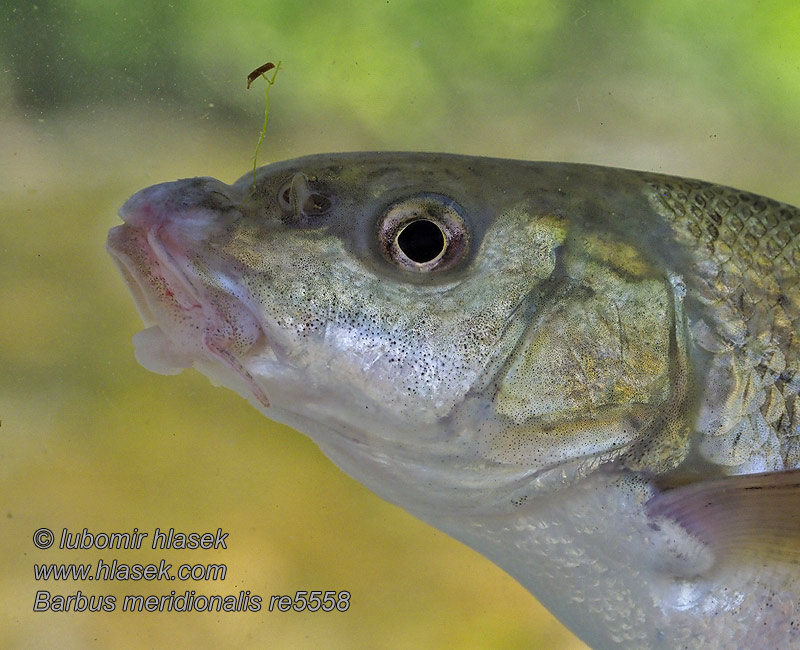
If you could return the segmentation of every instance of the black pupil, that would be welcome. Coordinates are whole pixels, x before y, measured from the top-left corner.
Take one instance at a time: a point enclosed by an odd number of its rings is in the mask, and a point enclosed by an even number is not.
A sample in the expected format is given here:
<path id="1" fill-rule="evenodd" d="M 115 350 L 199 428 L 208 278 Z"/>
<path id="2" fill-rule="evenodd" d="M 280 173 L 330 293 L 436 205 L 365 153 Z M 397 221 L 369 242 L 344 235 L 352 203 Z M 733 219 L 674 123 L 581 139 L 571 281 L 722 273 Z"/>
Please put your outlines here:
<path id="1" fill-rule="evenodd" d="M 397 242 L 400 249 L 408 258 L 414 262 L 422 264 L 434 259 L 443 251 L 445 244 L 445 238 L 440 228 L 432 221 L 420 219 L 409 223 L 398 235 Z"/>

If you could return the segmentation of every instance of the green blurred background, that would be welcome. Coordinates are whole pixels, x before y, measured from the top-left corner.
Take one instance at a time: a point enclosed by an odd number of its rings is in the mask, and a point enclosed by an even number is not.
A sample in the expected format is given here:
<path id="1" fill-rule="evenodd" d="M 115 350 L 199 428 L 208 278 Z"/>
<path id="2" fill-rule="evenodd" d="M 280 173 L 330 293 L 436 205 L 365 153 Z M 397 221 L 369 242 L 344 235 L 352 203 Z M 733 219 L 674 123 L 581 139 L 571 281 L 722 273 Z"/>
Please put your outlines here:
<path id="1" fill-rule="evenodd" d="M 0 18 L 0 383 L 0 553 L 0 637 L 7 648 L 280 648 L 461 649 L 585 648 L 511 579 L 475 553 L 373 496 L 336 469 L 305 437 L 266 421 L 241 399 L 189 371 L 175 378 L 152 375 L 135 364 L 130 339 L 141 326 L 131 300 L 102 246 L 119 204 L 145 184 L 206 174 L 230 182 L 248 170 L 263 117 L 263 82 L 245 91 L 246 73 L 267 60 L 284 61 L 270 98 L 270 123 L 260 162 L 327 150 L 420 149 L 514 157 L 592 162 L 702 177 L 800 204 L 800 5 L 795 1 L 577 1 L 364 0 L 211 2 L 203 0 L 39 0 L 35 3 L 2 0 Z M 353 603 L 347 613 L 32 613 L 37 588 L 60 594 L 163 594 L 174 588 L 206 594 L 291 594 L 302 589 L 349 589 Z M 152 531 L 156 526 L 186 531 L 227 530 L 226 551 L 39 551 L 30 538 L 40 526 L 75 531 Z M 225 582 L 195 583 L 34 582 L 33 562 L 93 562 L 115 558 L 123 562 L 211 562 L 229 565 Z"/>

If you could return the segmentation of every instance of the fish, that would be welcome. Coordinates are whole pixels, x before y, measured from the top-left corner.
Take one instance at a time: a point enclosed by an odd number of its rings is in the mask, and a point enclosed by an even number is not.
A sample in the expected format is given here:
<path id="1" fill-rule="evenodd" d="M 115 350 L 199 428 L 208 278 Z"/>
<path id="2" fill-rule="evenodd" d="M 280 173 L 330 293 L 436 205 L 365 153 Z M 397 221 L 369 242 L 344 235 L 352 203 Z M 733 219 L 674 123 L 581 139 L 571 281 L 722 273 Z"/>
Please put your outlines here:
<path id="1" fill-rule="evenodd" d="M 244 397 L 263 414 L 310 437 L 334 463 L 373 492 L 475 549 L 509 573 L 593 649 L 800 648 L 800 213 L 796 207 L 743 191 L 687 178 L 599 166 L 411 152 L 359 152 L 314 155 L 264 166 L 229 185 L 207 176 L 163 183 L 136 192 L 119 211 L 123 223 L 108 232 L 107 248 L 131 292 L 146 329 L 134 336 L 136 359 L 152 372 L 174 374 L 191 367 Z"/>

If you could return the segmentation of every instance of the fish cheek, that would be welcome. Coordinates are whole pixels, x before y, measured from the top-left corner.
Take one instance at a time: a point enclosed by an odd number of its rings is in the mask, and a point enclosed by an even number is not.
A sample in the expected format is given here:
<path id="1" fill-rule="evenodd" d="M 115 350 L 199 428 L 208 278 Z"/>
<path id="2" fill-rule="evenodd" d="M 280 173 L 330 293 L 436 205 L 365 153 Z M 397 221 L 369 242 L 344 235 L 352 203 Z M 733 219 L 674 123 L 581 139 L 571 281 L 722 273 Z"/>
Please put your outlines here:
<path id="1" fill-rule="evenodd" d="M 668 400 L 671 392 L 670 371 L 671 298 L 665 282 L 656 278 L 628 279 L 604 266 L 590 263 L 587 267 L 589 281 L 570 292 L 557 304 L 549 306 L 531 325 L 500 383 L 494 401 L 495 411 L 503 426 L 494 448 L 495 459 L 504 462 L 545 462 L 626 448 L 656 417 L 659 407 Z"/>

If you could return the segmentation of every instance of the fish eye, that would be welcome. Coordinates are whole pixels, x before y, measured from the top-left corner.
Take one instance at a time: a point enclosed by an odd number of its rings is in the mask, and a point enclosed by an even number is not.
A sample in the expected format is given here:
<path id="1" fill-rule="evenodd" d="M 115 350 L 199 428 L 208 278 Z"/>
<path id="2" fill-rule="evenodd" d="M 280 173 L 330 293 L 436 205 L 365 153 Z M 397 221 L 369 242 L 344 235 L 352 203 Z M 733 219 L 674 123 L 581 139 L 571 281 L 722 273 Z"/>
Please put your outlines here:
<path id="1" fill-rule="evenodd" d="M 469 236 L 463 216 L 463 209 L 450 198 L 436 194 L 423 194 L 407 198 L 391 204 L 378 222 L 378 235 L 380 246 L 385 258 L 401 268 L 422 272 L 440 271 L 449 268 L 463 258 L 468 248 Z"/>

